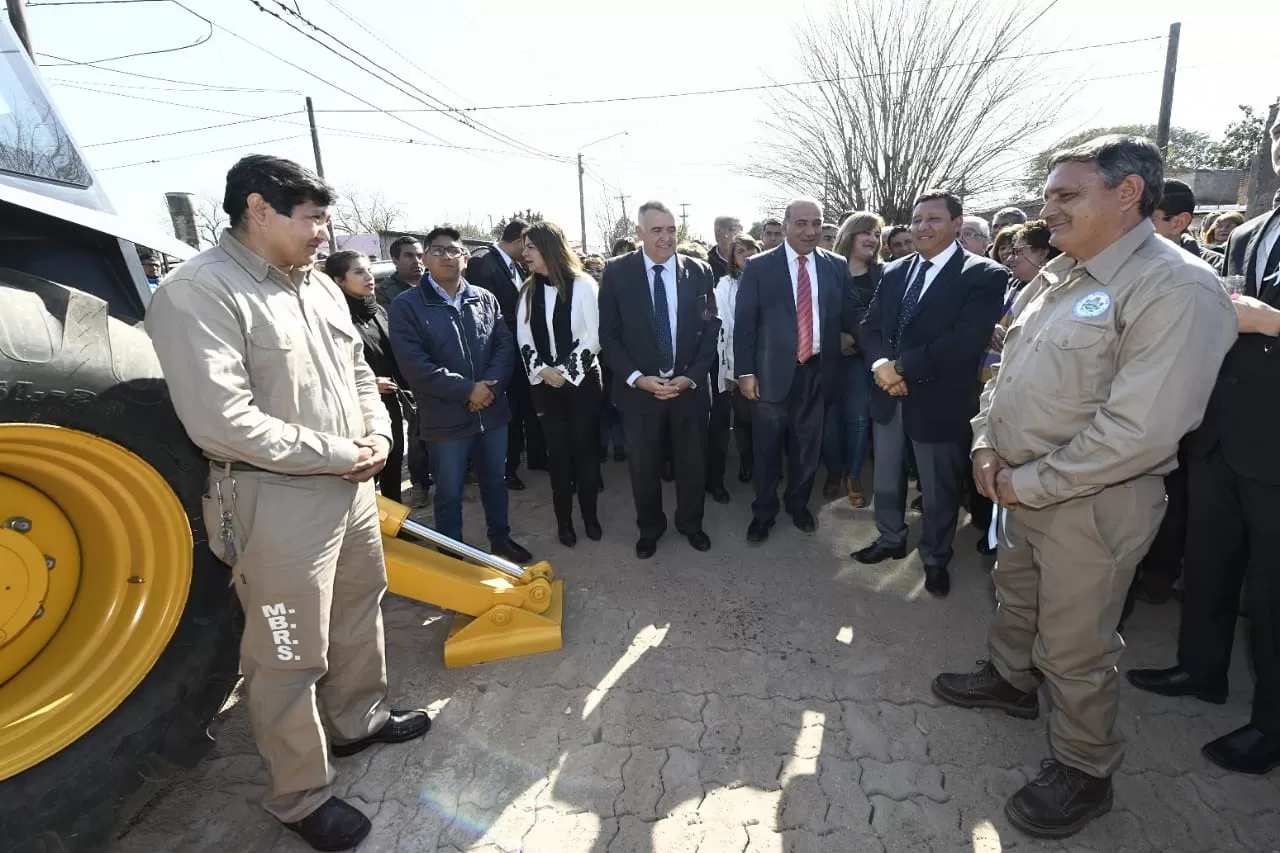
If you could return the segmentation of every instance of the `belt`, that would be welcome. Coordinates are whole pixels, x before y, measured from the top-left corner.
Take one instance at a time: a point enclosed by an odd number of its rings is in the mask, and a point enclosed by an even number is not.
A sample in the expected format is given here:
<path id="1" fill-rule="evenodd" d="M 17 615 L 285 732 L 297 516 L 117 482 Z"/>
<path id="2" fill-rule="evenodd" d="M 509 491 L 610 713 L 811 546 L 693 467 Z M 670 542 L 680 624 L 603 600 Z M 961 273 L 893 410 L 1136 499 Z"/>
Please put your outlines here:
<path id="1" fill-rule="evenodd" d="M 820 358 L 820 354 L 815 354 L 810 356 L 810 358 L 805 361 L 801 361 L 797 360 L 796 366 L 801 367 L 817 364 Z"/>
<path id="2" fill-rule="evenodd" d="M 216 460 L 206 457 L 210 465 L 227 470 L 245 472 L 251 472 L 274 473 L 263 468 L 241 461 L 233 461 L 229 462 Z"/>

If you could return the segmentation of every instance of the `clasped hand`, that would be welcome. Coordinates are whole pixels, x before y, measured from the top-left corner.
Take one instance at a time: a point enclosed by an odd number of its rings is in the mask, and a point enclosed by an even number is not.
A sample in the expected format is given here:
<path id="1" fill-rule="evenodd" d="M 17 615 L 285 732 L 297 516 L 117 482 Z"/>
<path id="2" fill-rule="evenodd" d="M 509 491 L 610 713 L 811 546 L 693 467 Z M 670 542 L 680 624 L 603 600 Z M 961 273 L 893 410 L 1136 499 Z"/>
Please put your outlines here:
<path id="1" fill-rule="evenodd" d="M 673 399 L 683 392 L 693 387 L 693 382 L 685 376 L 679 376 L 668 379 L 656 376 L 644 376 L 637 379 L 635 383 L 636 387 L 649 393 L 661 400 Z"/>
<path id="2" fill-rule="evenodd" d="M 385 466 L 391 447 L 390 443 L 386 437 L 379 435 L 373 435 L 367 437 L 354 439 L 353 443 L 359 448 L 356 464 L 342 477 L 351 482 L 360 483 L 371 479 L 381 472 Z"/>
<path id="3" fill-rule="evenodd" d="M 974 481 L 979 493 L 1001 507 L 1011 508 L 1019 506 L 1019 500 L 1013 487 L 1012 480 L 1013 467 L 990 448 L 983 448 L 974 453 L 972 459 Z"/>
<path id="4" fill-rule="evenodd" d="M 878 387 L 895 397 L 906 396 L 908 392 L 906 380 L 900 375 L 892 362 L 886 362 L 873 369 L 873 376 Z"/>
<path id="5" fill-rule="evenodd" d="M 496 380 L 483 380 L 475 384 L 467 401 L 469 411 L 473 413 L 478 412 L 492 404 L 496 399 L 491 387 L 496 384 Z"/>

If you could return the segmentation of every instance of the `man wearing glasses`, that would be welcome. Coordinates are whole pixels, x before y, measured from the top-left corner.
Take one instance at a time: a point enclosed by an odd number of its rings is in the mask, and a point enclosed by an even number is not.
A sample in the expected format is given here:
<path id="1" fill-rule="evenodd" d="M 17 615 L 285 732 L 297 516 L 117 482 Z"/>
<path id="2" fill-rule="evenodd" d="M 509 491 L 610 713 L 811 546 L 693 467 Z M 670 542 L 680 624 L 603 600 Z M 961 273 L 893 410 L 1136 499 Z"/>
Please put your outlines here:
<path id="1" fill-rule="evenodd" d="M 531 553 L 510 539 L 505 468 L 510 409 L 504 392 L 515 364 L 515 343 L 494 294 L 469 284 L 461 275 L 468 256 L 459 232 L 450 226 L 437 226 L 426 235 L 425 265 L 428 272 L 423 284 L 394 298 L 389 315 L 390 338 L 396 359 L 419 405 L 419 437 L 430 445 L 430 461 L 435 487 L 435 529 L 453 539 L 462 540 L 462 495 L 469 462 L 473 462 L 478 475 L 491 553 L 516 563 L 528 563 Z"/>

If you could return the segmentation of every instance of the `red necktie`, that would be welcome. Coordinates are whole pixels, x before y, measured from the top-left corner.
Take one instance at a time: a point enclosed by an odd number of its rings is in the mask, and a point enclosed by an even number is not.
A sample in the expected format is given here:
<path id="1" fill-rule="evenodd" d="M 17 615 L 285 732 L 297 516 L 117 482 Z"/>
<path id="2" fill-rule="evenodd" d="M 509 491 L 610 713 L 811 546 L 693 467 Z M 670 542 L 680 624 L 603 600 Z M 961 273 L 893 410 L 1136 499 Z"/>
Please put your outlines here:
<path id="1" fill-rule="evenodd" d="M 796 307 L 798 330 L 798 339 L 797 360 L 802 363 L 807 361 L 812 355 L 813 338 L 812 317 L 811 284 L 809 274 L 807 270 L 807 257 L 798 255 L 797 260 L 799 265 L 797 276 Z"/>

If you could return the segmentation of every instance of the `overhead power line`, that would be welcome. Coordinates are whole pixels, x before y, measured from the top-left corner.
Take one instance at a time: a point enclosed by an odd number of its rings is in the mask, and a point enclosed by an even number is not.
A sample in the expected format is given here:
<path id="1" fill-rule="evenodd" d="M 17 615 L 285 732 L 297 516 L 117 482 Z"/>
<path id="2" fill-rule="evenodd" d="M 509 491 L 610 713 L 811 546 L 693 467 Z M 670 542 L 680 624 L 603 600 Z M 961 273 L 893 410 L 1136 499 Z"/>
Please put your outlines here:
<path id="1" fill-rule="evenodd" d="M 77 62 L 52 54 L 41 52 L 42 56 L 59 60 L 65 64 L 91 68 L 95 70 L 102 71 L 139 78 L 190 86 L 203 87 L 212 90 L 219 90 L 249 93 L 254 92 L 275 93 L 301 95 L 301 90 L 294 90 L 228 86 L 220 84 L 208 84 L 197 81 L 189 81 L 152 75 L 110 67 L 100 67 L 91 61 Z M 101 82 L 99 85 L 110 85 Z M 59 67 L 57 66 L 41 66 L 45 67 Z"/>
<path id="2" fill-rule="evenodd" d="M 206 43 L 212 38 L 213 32 L 212 24 L 206 20 L 208 28 L 205 34 L 192 43 L 177 46 L 137 52 L 85 61 L 73 61 L 69 60 L 58 63 L 46 64 L 43 67 L 60 67 L 80 65 L 93 65 L 132 58 L 173 53 L 194 48 Z"/>
<path id="3" fill-rule="evenodd" d="M 289 136 L 249 143 L 243 143 L 222 148 L 212 149 L 158 159 L 153 159 L 117 165 L 95 168 L 94 172 L 101 172 L 113 170 L 200 157 L 210 154 L 246 148 L 258 147 L 295 139 L 305 138 L 307 134 L 295 134 Z"/>
<path id="4" fill-rule="evenodd" d="M 446 110 L 439 108 L 416 108 L 398 109 L 391 112 L 404 113 L 460 111 L 467 112 L 532 109 L 646 101 L 754 92 L 899 75 L 905 71 L 890 71 L 876 74 L 848 75 L 784 82 L 720 88 L 647 94 L 542 102 L 484 105 Z M 996 61 L 1005 62 L 1110 47 L 1130 45 L 1162 40 L 1166 37 L 1164 35 L 1094 44 L 975 61 L 952 63 L 913 69 L 917 72 L 945 70 L 985 64 Z M 317 112 L 363 112 L 359 110 L 328 109 Z"/>

